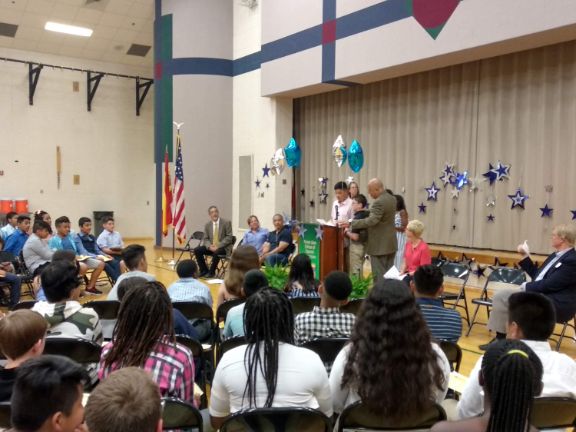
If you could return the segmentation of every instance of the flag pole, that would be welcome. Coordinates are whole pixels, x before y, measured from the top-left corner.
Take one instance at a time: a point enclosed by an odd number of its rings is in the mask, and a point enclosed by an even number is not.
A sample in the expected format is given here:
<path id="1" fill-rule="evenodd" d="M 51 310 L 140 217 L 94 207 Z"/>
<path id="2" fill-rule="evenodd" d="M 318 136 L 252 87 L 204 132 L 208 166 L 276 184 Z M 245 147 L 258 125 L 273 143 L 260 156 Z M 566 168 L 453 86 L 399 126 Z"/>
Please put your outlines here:
<path id="1" fill-rule="evenodd" d="M 174 223 L 172 223 L 172 259 L 168 262 L 168 266 L 175 267 L 176 263 L 175 258 L 175 230 Z M 177 132 L 177 136 L 176 143 L 180 142 L 180 130 L 181 126 L 185 123 L 180 123 L 173 121 L 174 126 L 176 126 Z M 172 215 L 172 221 L 174 221 L 174 213 L 175 209 L 174 205 L 171 205 Z M 173 203 L 174 201 L 174 197 L 172 197 Z"/>

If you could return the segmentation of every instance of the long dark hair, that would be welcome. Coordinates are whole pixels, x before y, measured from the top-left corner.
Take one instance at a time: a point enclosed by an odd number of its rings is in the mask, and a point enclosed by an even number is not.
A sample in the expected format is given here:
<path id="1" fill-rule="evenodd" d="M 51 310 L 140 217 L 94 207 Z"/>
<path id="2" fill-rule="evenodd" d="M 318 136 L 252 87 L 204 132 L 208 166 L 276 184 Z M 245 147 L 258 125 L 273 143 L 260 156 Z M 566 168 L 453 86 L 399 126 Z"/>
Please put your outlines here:
<path id="1" fill-rule="evenodd" d="M 287 284 L 285 288 L 285 292 L 290 292 L 292 289 L 292 283 L 297 281 L 301 285 L 304 293 L 308 293 L 317 291 L 317 282 L 315 279 L 310 257 L 306 254 L 298 254 L 292 261 Z"/>
<path id="2" fill-rule="evenodd" d="M 534 397 L 539 395 L 542 389 L 542 378 L 543 370 L 541 362 L 537 355 L 523 342 L 515 340 L 502 340 L 490 345 L 482 360 L 482 374 L 484 381 L 484 388 L 490 400 L 490 414 L 487 432 L 505 431 L 510 432 L 527 432 L 530 428 L 530 416 Z"/>
<path id="3" fill-rule="evenodd" d="M 397 420 L 406 419 L 429 408 L 435 401 L 435 388 L 441 390 L 444 386 L 444 375 L 438 363 L 438 357 L 432 348 L 430 333 L 412 295 L 404 282 L 395 280 L 385 280 L 377 283 L 363 303 L 352 334 L 350 349 L 342 380 L 342 388 L 348 386 L 357 392 L 366 406 L 372 411 L 380 413 L 385 417 Z"/>
<path id="4" fill-rule="evenodd" d="M 243 397 L 247 397 L 250 407 L 256 407 L 257 385 L 257 377 L 261 372 L 266 383 L 267 395 L 264 408 L 271 407 L 274 400 L 277 382 L 279 355 L 279 342 L 294 344 L 294 318 L 291 303 L 285 294 L 274 289 L 264 288 L 249 297 L 246 303 L 243 316 L 244 320 L 245 336 L 248 343 L 244 358 L 244 362 L 247 373 L 247 381 Z"/>
<path id="5" fill-rule="evenodd" d="M 112 347 L 105 357 L 104 368 L 116 364 L 122 367 L 134 366 L 142 367 L 159 340 L 164 337 L 167 341 L 175 343 L 175 337 L 172 313 L 172 305 L 166 289 L 162 283 L 154 281 L 145 283 L 140 287 L 128 290 L 123 297 L 118 314 L 118 319 L 113 332 L 113 343 Z"/>
<path id="6" fill-rule="evenodd" d="M 393 196 L 396 198 L 396 211 L 406 210 L 405 202 L 403 197 L 401 195 L 398 194 Z"/>

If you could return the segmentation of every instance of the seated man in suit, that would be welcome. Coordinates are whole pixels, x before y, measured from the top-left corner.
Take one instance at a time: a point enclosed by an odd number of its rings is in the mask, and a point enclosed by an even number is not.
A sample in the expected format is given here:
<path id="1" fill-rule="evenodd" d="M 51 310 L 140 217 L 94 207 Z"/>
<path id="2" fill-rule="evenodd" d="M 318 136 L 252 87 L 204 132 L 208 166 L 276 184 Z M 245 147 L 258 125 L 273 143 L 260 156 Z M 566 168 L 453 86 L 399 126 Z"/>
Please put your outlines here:
<path id="1" fill-rule="evenodd" d="M 284 226 L 284 219 L 282 215 L 276 213 L 273 218 L 274 231 L 269 232 L 267 240 L 263 246 L 261 258 L 261 262 L 265 261 L 266 265 L 273 266 L 278 264 L 283 265 L 287 265 L 289 255 L 294 251 L 295 247 L 293 243 L 290 226 Z"/>
<path id="2" fill-rule="evenodd" d="M 563 323 L 573 318 L 576 312 L 576 253 L 574 249 L 574 244 L 576 240 L 576 226 L 564 224 L 555 227 L 552 232 L 551 245 L 557 251 L 549 255 L 539 269 L 531 259 L 526 243 L 518 246 L 518 252 L 524 257 L 519 263 L 520 267 L 530 275 L 532 281 L 521 285 L 520 290 L 528 292 L 539 292 L 550 298 L 555 306 L 557 322 Z M 493 297 L 493 308 L 488 321 L 488 328 L 496 333 L 496 339 L 505 338 L 508 315 L 508 299 L 516 290 L 500 290 Z M 487 349 L 487 344 L 479 347 L 483 349 Z"/>
<path id="3" fill-rule="evenodd" d="M 205 226 L 203 244 L 195 248 L 194 252 L 200 271 L 199 277 L 214 277 L 219 260 L 218 255 L 231 255 L 234 240 L 232 230 L 231 222 L 219 217 L 219 209 L 215 206 L 210 206 L 208 212 L 211 220 Z M 210 255 L 212 258 L 210 269 L 206 266 L 205 255 Z"/>

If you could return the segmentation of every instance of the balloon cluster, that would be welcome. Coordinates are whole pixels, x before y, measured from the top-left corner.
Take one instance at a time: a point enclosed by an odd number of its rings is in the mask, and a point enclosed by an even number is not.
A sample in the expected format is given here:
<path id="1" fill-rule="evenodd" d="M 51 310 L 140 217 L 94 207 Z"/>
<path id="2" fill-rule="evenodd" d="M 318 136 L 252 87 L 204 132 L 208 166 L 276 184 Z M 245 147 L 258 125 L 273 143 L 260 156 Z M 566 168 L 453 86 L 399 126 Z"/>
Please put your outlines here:
<path id="1" fill-rule="evenodd" d="M 301 162 L 301 150 L 294 138 L 291 138 L 287 146 L 276 150 L 273 156 L 270 160 L 270 172 L 274 175 L 280 175 L 283 171 L 286 165 L 290 168 L 299 167 Z"/>
<path id="2" fill-rule="evenodd" d="M 346 163 L 347 159 L 350 168 L 355 173 L 359 172 L 363 165 L 364 161 L 363 151 L 361 146 L 357 140 L 353 141 L 348 150 L 346 149 L 346 145 L 341 135 L 339 135 L 334 143 L 332 147 L 332 154 L 335 161 L 339 168 Z"/>

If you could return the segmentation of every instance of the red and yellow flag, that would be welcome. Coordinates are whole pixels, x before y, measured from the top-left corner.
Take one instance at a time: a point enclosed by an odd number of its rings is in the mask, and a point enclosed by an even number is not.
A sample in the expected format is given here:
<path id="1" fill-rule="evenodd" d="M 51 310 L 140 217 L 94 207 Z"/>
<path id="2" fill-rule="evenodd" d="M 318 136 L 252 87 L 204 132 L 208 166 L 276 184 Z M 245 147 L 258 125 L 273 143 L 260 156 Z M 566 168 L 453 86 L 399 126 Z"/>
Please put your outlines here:
<path id="1" fill-rule="evenodd" d="M 172 209 L 172 200 L 173 202 L 172 193 L 169 165 L 169 161 L 168 148 L 165 152 L 164 165 L 164 190 L 162 198 L 162 232 L 165 237 L 168 233 L 168 228 L 172 223 L 173 214 Z"/>

